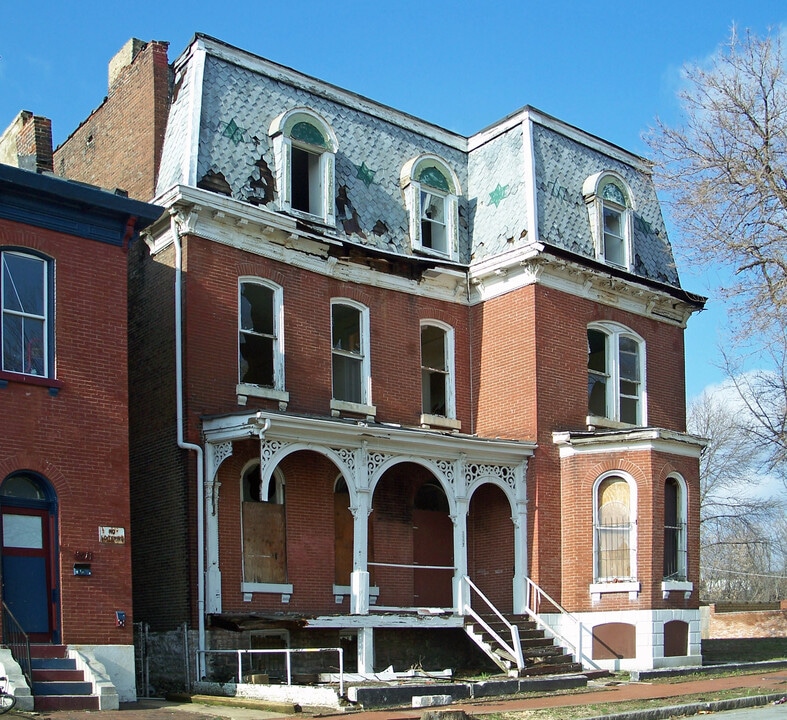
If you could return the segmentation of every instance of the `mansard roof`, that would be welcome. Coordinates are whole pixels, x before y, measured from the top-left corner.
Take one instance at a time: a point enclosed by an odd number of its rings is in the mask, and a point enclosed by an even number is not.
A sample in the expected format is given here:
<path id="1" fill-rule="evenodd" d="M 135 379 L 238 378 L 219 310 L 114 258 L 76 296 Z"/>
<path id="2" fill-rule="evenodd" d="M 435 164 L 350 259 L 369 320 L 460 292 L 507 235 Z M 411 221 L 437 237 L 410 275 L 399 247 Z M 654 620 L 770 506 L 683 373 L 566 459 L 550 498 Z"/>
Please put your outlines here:
<path id="1" fill-rule="evenodd" d="M 404 164 L 425 153 L 439 157 L 455 174 L 463 194 L 458 199 L 457 255 L 453 259 L 466 266 L 536 243 L 555 248 L 595 265 L 597 252 L 583 186 L 593 174 L 609 172 L 623 179 L 632 192 L 632 271 L 635 278 L 677 289 L 680 283 L 648 162 L 640 157 L 527 106 L 468 138 L 206 36 L 198 33 L 174 65 L 175 83 L 158 182 L 158 195 L 178 184 L 208 189 L 278 213 L 275 148 L 269 132 L 275 119 L 292 108 L 309 108 L 326 121 L 336 137 L 335 172 L 336 226 L 321 229 L 327 236 L 374 251 L 418 258 L 409 238 L 408 216 L 400 178 Z"/>

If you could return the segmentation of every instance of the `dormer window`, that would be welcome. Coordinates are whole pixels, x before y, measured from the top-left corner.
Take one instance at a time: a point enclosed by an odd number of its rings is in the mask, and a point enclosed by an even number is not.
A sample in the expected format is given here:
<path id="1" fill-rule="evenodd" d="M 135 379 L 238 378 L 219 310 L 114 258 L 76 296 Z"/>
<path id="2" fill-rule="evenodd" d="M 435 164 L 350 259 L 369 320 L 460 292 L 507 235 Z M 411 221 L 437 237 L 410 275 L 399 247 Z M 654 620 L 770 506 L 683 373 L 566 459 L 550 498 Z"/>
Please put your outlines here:
<path id="1" fill-rule="evenodd" d="M 459 188 L 457 176 L 438 156 L 423 155 L 408 162 L 402 170 L 401 181 L 410 218 L 410 235 L 413 250 L 432 255 L 455 257 L 457 250 L 458 200 Z"/>
<path id="2" fill-rule="evenodd" d="M 587 206 L 594 240 L 596 258 L 608 264 L 630 270 L 632 265 L 631 224 L 632 207 L 631 194 L 625 181 L 617 173 L 605 172 L 590 176 L 583 185 L 583 194 Z"/>
<path id="3" fill-rule="evenodd" d="M 335 134 L 325 120 L 308 108 L 297 108 L 281 115 L 271 125 L 270 134 L 273 141 L 280 209 L 330 225 L 335 224 L 334 196 L 334 178 L 335 156 L 338 146 Z"/>

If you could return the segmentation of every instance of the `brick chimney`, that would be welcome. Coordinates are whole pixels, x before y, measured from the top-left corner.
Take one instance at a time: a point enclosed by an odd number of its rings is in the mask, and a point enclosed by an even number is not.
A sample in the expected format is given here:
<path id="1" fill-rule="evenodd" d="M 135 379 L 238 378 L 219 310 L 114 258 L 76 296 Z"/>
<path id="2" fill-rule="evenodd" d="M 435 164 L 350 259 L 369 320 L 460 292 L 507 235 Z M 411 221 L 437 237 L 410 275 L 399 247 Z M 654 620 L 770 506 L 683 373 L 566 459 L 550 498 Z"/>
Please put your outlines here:
<path id="1" fill-rule="evenodd" d="M 0 136 L 0 163 L 41 173 L 46 172 L 53 172 L 53 155 L 51 122 L 48 118 L 33 115 L 30 111 L 21 111 L 4 132 Z"/>

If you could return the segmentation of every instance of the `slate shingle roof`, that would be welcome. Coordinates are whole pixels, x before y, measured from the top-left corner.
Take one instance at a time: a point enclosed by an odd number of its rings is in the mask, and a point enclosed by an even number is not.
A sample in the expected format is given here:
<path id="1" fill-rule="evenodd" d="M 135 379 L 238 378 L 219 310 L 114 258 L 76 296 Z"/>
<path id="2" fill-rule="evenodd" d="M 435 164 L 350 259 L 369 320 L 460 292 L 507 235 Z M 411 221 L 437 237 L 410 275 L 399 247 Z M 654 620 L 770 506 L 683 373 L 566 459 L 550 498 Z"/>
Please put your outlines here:
<path id="1" fill-rule="evenodd" d="M 274 118 L 293 107 L 308 107 L 320 114 L 332 127 L 340 144 L 336 155 L 337 235 L 351 242 L 397 254 L 412 255 L 400 175 L 403 164 L 422 153 L 433 153 L 443 158 L 457 173 L 464 194 L 460 197 L 459 262 L 468 263 L 488 258 L 530 242 L 528 207 L 537 207 L 537 240 L 586 258 L 595 258 L 589 215 L 581 193 L 585 178 L 604 170 L 614 170 L 627 180 L 635 202 L 634 233 L 634 274 L 679 288 L 679 280 L 651 176 L 642 160 L 527 107 L 519 113 L 520 122 L 505 121 L 484 131 L 484 142 L 476 142 L 255 57 L 199 35 L 176 65 L 176 90 L 171 107 L 159 177 L 159 193 L 177 183 L 205 187 L 277 212 L 275 160 L 268 131 Z M 198 40 L 206 51 L 201 73 L 195 72 L 200 56 L 192 51 Z M 535 183 L 528 174 L 530 165 L 534 168 Z M 532 146 L 532 165 L 525 160 Z M 360 166 L 372 173 L 364 178 Z M 193 130 L 198 116 L 198 136 Z"/>

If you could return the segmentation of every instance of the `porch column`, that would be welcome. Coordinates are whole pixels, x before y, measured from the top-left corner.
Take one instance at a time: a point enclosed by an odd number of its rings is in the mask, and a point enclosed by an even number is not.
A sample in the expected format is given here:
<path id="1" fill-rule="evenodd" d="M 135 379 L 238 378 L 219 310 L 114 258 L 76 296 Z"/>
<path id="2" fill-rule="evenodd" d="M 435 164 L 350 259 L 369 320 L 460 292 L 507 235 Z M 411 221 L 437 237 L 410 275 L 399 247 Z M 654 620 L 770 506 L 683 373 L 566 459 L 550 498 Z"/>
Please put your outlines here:
<path id="1" fill-rule="evenodd" d="M 358 673 L 374 673 L 374 630 L 370 627 L 362 627 L 357 629 L 357 669 Z"/>
<path id="2" fill-rule="evenodd" d="M 356 491 L 356 503 L 351 509 L 354 521 L 353 530 L 353 569 L 351 575 L 351 585 L 350 610 L 351 614 L 365 615 L 369 613 L 370 578 L 368 570 L 368 519 L 370 511 L 370 494 L 368 489 Z M 359 634 L 359 656 L 361 647 Z"/>
<path id="3" fill-rule="evenodd" d="M 215 443 L 207 442 L 205 456 L 205 476 L 203 492 L 205 493 L 205 538 L 206 560 L 205 589 L 205 613 L 220 613 L 222 608 L 221 585 L 221 574 L 219 565 L 218 497 L 220 484 L 217 480 L 218 469 L 223 461 L 232 454 L 232 442 Z"/>
<path id="4" fill-rule="evenodd" d="M 527 579 L 528 575 L 527 554 L 527 520 L 526 463 L 521 463 L 515 470 L 515 509 L 512 519 L 514 527 L 514 567 L 513 590 L 513 613 L 518 614 L 525 614 L 527 603 Z"/>
<path id="5" fill-rule="evenodd" d="M 453 552 L 455 572 L 453 580 L 453 596 L 455 613 L 462 616 L 465 605 L 470 603 L 469 588 L 461 579 L 468 574 L 467 545 L 467 517 L 469 504 L 466 498 L 456 498 L 456 514 L 451 516 L 453 524 Z"/>

